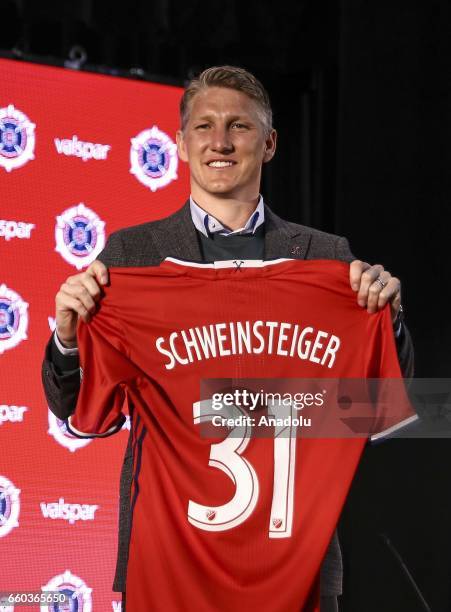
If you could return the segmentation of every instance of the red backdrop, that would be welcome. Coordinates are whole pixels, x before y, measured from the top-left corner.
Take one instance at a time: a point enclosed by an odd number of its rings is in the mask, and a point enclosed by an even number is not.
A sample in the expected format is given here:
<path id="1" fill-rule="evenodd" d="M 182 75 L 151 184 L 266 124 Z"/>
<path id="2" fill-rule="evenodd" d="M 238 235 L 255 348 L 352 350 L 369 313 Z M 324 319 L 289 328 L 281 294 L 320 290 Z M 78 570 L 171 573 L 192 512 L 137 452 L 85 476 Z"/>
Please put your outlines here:
<path id="1" fill-rule="evenodd" d="M 178 125 L 179 88 L 0 59 L 0 323 L 0 540 L 3 562 L 0 580 L 0 591 L 38 591 L 53 580 L 57 588 L 80 589 L 77 610 L 117 610 L 120 596 L 111 591 L 116 559 L 119 474 L 128 434 L 127 429 L 107 439 L 80 441 L 70 437 L 48 409 L 41 386 L 40 365 L 54 315 L 54 297 L 63 279 L 88 265 L 110 233 L 118 228 L 164 217 L 181 207 L 189 192 L 187 169 L 178 161 L 172 145 Z"/>

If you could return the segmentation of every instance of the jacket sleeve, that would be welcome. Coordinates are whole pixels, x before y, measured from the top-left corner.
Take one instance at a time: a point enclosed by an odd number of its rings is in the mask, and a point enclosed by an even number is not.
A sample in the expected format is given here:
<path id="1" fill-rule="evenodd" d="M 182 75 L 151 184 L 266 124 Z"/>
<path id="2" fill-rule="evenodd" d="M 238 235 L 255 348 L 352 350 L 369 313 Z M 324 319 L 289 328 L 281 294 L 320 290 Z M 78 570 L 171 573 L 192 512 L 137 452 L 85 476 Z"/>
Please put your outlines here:
<path id="1" fill-rule="evenodd" d="M 76 403 L 80 386 L 80 373 L 78 356 L 74 356 L 68 357 L 61 354 L 54 341 L 53 333 L 47 344 L 41 370 L 42 382 L 48 406 L 54 415 L 60 419 L 65 420 L 74 410 Z"/>

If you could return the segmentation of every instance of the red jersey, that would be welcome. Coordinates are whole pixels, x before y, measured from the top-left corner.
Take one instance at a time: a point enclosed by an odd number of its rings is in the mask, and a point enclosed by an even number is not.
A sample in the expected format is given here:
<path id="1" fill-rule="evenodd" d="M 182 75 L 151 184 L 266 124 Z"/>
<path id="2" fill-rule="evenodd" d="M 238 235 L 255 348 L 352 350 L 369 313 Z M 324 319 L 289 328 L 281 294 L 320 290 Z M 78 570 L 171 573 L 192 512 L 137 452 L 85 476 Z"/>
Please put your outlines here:
<path id="1" fill-rule="evenodd" d="M 401 377 L 388 307 L 372 316 L 356 304 L 356 296 L 349 286 L 349 265 L 342 262 L 283 260 L 263 262 L 242 261 L 199 264 L 167 259 L 158 267 L 110 268 L 110 280 L 99 311 L 88 325 L 80 323 L 78 333 L 83 378 L 76 409 L 67 426 L 77 435 L 107 436 L 121 428 L 125 406 L 131 411 L 134 462 L 131 501 L 132 524 L 127 573 L 127 609 L 131 612 L 195 610 L 199 612 L 242 610 L 264 612 L 319 611 L 319 569 L 340 513 L 366 439 L 308 439 L 292 437 L 251 437 L 249 421 L 218 441 L 200 436 L 200 423 L 213 417 L 213 411 L 202 412 L 199 381 L 207 379 L 278 378 L 366 378 Z M 411 416 L 402 408 L 398 421 Z M 228 413 L 240 417 L 235 406 Z"/>

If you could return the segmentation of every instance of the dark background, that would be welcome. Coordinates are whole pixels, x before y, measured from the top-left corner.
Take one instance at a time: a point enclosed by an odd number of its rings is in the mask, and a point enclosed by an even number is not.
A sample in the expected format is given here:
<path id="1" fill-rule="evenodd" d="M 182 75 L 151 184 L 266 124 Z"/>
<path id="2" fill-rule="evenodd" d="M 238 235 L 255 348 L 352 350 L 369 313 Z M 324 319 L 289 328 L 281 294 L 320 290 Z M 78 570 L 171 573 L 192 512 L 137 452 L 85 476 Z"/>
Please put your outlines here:
<path id="1" fill-rule="evenodd" d="M 161 0 L 128 0 L 124 4 L 91 0 L 3 0 L 0 47 L 8 56 L 63 65 L 74 45 L 82 46 L 88 56 L 83 69 L 182 83 L 207 66 L 229 63 L 250 68 L 266 86 L 272 99 L 280 142 L 276 158 L 265 169 L 263 183 L 264 200 L 283 218 L 347 236 L 357 257 L 383 265 L 402 280 L 406 318 L 416 346 L 416 377 L 449 377 L 451 331 L 447 312 L 450 301 L 448 209 L 451 201 L 451 127 L 451 4 L 444 0 L 373 2 L 353 0 L 307 0 L 267 2 L 249 0 L 220 2 Z M 451 440 L 393 440 L 366 450 L 339 525 L 345 565 L 345 585 L 341 608 L 346 612 L 417 612 L 425 609 L 381 535 L 385 533 L 399 552 L 433 611 L 451 611 Z"/>

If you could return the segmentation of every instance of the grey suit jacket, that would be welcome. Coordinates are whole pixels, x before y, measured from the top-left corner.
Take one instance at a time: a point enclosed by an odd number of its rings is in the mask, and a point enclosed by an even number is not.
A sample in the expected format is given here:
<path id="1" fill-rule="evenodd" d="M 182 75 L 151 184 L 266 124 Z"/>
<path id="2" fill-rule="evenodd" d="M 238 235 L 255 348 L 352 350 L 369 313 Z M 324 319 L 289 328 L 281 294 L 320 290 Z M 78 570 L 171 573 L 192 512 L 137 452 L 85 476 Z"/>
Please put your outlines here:
<path id="1" fill-rule="evenodd" d="M 157 265 L 168 256 L 195 261 L 202 261 L 198 238 L 191 217 L 188 201 L 178 212 L 164 219 L 124 229 L 112 234 L 98 259 L 108 266 L 138 266 Z M 354 259 L 346 239 L 282 220 L 265 206 L 265 259 L 284 257 L 298 259 L 336 259 L 349 262 Z M 65 358 L 64 368 L 51 339 L 47 346 L 42 371 L 43 383 L 49 406 L 56 416 L 66 419 L 74 410 L 80 384 L 78 358 Z M 128 552 L 130 521 L 130 488 L 132 473 L 132 452 L 130 436 L 121 473 L 118 556 L 113 591 L 124 591 Z M 338 539 L 335 533 L 325 557 L 321 572 L 321 596 L 339 595 L 342 590 L 342 562 Z M 405 376 L 411 376 L 413 372 L 413 346 L 405 325 L 397 342 L 400 364 Z M 71 370 L 67 366 L 71 359 Z"/>

